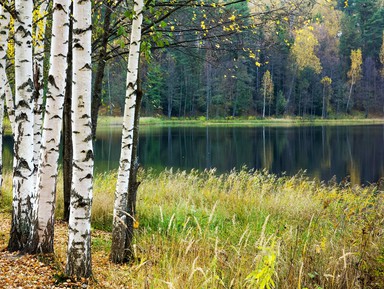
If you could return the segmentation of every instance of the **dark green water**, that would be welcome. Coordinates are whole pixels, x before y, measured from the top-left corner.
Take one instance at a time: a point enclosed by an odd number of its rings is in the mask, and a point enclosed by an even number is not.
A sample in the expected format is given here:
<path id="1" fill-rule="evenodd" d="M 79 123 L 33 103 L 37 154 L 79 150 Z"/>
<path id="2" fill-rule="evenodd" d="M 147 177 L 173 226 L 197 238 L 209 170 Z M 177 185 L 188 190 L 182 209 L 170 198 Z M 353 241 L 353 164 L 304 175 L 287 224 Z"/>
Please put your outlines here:
<path id="1" fill-rule="evenodd" d="M 339 181 L 349 176 L 353 183 L 377 182 L 384 174 L 384 125 L 365 125 L 357 126 L 276 127 L 208 127 L 204 128 L 172 127 L 142 127 L 140 135 L 139 152 L 139 161 L 142 167 L 158 170 L 171 167 L 186 170 L 194 169 L 216 168 L 218 172 L 228 172 L 234 168 L 238 170 L 245 166 L 249 168 L 261 169 L 265 168 L 274 173 L 292 175 L 301 170 L 306 170 L 308 176 L 324 180 L 329 180 L 335 175 Z M 118 168 L 121 133 L 119 129 L 112 129 L 108 131 L 99 132 L 95 147 L 96 167 L 96 172 L 102 172 Z M 12 157 L 11 153 L 12 143 L 11 137 L 5 136 L 5 144 L 4 155 L 5 169 L 10 168 Z"/>
<path id="2" fill-rule="evenodd" d="M 159 169 L 170 167 L 188 170 L 193 169 L 216 168 L 218 172 L 227 172 L 233 169 L 240 169 L 244 166 L 250 168 L 261 169 L 265 168 L 274 173 L 292 175 L 301 170 L 306 170 L 308 175 L 323 180 L 329 180 L 335 175 L 339 181 L 349 176 L 354 183 L 377 182 L 384 174 L 384 125 L 366 125 L 361 126 L 269 127 L 208 127 L 204 128 L 172 127 L 143 127 L 140 134 L 139 153 L 139 161 L 143 167 Z M 118 131 L 110 131 L 99 134 L 96 146 L 96 157 L 99 171 L 117 168 L 118 164 L 120 145 L 120 135 Z"/>

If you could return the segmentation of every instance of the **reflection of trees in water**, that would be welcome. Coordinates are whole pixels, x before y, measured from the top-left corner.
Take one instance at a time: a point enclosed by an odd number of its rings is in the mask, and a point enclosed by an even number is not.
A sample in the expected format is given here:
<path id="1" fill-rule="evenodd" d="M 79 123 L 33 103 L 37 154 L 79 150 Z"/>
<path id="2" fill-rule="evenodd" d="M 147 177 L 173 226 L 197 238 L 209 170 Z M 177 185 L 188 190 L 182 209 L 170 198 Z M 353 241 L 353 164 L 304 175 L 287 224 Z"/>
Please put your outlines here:
<path id="1" fill-rule="evenodd" d="M 310 177 L 316 177 L 323 180 L 329 180 L 336 174 L 338 181 L 349 175 L 352 183 L 377 181 L 384 173 L 384 125 L 376 126 L 355 126 L 291 127 L 287 128 L 265 127 L 242 128 L 230 127 L 206 127 L 202 128 L 176 127 L 157 128 L 153 127 L 143 127 L 139 142 L 139 162 L 146 168 L 152 167 L 157 170 L 167 167 L 179 168 L 188 170 L 194 168 L 201 169 L 215 167 L 220 172 L 225 172 L 234 168 L 239 169 L 245 165 L 249 169 L 253 168 L 260 169 L 266 168 L 275 173 L 287 172 L 288 175 L 296 174 L 300 169 L 305 169 Z M 107 130 L 99 132 L 95 144 L 96 172 L 102 172 L 111 169 L 117 169 L 120 152 L 121 130 L 117 127 L 116 130 Z M 5 135 L 3 158 L 5 171 L 12 169 L 12 151 L 13 141 L 11 136 Z"/>

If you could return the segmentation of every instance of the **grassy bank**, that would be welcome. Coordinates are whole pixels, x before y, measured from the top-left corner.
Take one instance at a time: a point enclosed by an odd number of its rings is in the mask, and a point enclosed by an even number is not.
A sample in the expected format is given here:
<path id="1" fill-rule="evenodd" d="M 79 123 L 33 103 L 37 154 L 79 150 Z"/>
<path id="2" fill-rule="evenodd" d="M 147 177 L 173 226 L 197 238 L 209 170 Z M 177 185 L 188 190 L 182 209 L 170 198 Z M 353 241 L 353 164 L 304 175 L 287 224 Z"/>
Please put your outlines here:
<path id="1" fill-rule="evenodd" d="M 112 213 L 115 173 L 96 176 L 93 209 L 93 226 L 94 280 L 90 281 L 91 288 L 192 288 L 266 288 L 274 284 L 278 288 L 384 288 L 384 193 L 374 186 L 366 187 L 322 183 L 310 180 L 301 175 L 278 178 L 265 172 L 251 173 L 244 171 L 217 176 L 214 172 L 192 173 L 165 171 L 159 175 L 141 171 L 138 199 L 138 218 L 140 225 L 136 231 L 135 246 L 135 260 L 131 265 L 118 266 L 110 264 L 107 260 L 111 242 L 109 233 Z M 6 176 L 1 218 L 9 218 L 10 192 L 10 176 Z M 65 243 L 56 242 L 56 263 L 61 264 L 65 261 Z M 58 216 L 62 214 L 62 189 L 59 187 Z M 0 245 L 4 246 L 9 232 L 1 232 Z"/>
<path id="2" fill-rule="evenodd" d="M 353 125 L 376 124 L 384 124 L 384 118 L 363 118 L 350 116 L 350 117 L 333 119 L 309 118 L 302 118 L 298 117 L 294 118 L 272 118 L 258 119 L 253 117 L 243 118 L 211 119 L 207 120 L 203 117 L 199 118 L 170 118 L 140 117 L 140 125 L 145 126 L 297 126 L 304 125 L 302 126 L 313 125 Z M 123 117 L 116 117 L 100 116 L 98 124 L 100 129 L 106 128 L 112 126 L 122 126 Z"/>

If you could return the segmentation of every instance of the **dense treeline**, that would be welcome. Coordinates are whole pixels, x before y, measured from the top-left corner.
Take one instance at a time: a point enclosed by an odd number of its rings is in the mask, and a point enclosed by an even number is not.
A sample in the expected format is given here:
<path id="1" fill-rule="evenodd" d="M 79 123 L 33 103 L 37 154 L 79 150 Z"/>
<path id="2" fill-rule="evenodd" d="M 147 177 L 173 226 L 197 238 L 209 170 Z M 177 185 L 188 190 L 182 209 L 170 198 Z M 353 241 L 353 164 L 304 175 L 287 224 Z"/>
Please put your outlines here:
<path id="1" fill-rule="evenodd" d="M 384 51 L 382 51 L 382 36 L 384 28 L 384 8 L 381 0 L 338 2 L 324 0 L 314 4 L 308 2 L 308 10 L 274 12 L 264 18 L 250 2 L 241 2 L 221 13 L 219 9 L 196 9 L 192 7 L 175 12 L 163 25 L 163 43 L 151 46 L 151 55 L 144 60 L 141 71 L 144 95 L 141 114 L 148 115 L 163 115 L 169 117 L 195 117 L 204 116 L 208 118 L 223 117 L 285 115 L 334 117 L 347 113 L 359 113 L 365 116 L 381 115 L 384 109 L 383 74 Z M 109 62 L 104 83 L 104 105 L 115 108 L 114 113 L 118 114 L 123 103 L 124 88 L 119 85 L 124 78 L 124 66 L 120 57 Z M 273 11 L 273 5 L 269 7 L 265 4 L 261 11 Z M 361 62 L 351 57 L 361 52 Z M 197 24 L 201 30 L 193 29 Z"/>

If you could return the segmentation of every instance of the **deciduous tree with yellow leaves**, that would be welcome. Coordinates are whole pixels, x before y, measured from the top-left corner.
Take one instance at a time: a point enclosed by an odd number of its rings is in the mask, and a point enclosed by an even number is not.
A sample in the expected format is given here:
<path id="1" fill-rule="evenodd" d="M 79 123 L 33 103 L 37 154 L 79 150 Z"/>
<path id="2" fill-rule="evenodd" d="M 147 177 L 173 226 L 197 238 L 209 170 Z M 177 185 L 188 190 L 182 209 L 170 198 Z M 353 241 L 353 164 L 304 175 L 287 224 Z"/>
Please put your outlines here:
<path id="1" fill-rule="evenodd" d="M 346 112 L 349 112 L 350 108 L 350 104 L 353 88 L 356 83 L 361 79 L 362 75 L 362 67 L 361 69 L 362 63 L 362 54 L 361 49 L 357 49 L 355 50 L 351 50 L 351 54 L 350 58 L 351 60 L 351 65 L 350 69 L 347 74 L 350 83 L 350 87 L 346 108 Z"/>

